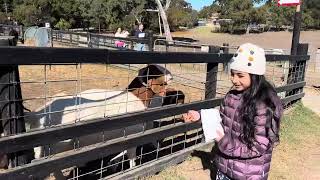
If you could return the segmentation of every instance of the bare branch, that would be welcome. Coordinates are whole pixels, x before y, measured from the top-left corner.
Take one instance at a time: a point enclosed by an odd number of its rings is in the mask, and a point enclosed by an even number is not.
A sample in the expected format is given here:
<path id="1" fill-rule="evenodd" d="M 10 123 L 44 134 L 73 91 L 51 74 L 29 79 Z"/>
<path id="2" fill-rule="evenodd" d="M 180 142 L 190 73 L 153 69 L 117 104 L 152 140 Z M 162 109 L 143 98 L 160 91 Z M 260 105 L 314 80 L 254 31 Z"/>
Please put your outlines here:
<path id="1" fill-rule="evenodd" d="M 164 9 L 166 12 L 169 8 L 171 3 L 171 0 L 166 0 L 166 4 Z"/>
<path id="2" fill-rule="evenodd" d="M 160 15 L 162 20 L 165 33 L 166 37 L 166 40 L 171 42 L 172 40 L 172 38 L 169 25 L 167 18 L 167 16 L 162 4 L 160 0 L 155 0 L 157 4 Z M 167 1 L 169 0 L 166 1 L 169 5 L 171 1 Z"/>

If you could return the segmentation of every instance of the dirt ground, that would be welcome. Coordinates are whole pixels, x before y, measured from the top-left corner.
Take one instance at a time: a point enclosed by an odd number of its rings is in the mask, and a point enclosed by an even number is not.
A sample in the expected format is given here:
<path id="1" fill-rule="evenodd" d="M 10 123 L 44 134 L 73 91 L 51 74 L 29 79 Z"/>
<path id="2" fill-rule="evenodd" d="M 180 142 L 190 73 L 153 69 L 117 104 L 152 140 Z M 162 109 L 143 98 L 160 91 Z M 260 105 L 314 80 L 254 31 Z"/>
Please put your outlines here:
<path id="1" fill-rule="evenodd" d="M 238 46 L 244 43 L 250 42 L 258 45 L 266 49 L 284 49 L 286 54 L 289 54 L 290 52 L 292 37 L 292 32 L 267 32 L 258 34 L 233 35 L 222 33 L 212 33 L 210 27 L 200 27 L 188 31 L 180 32 L 174 32 L 173 35 L 175 37 L 188 37 L 193 39 L 198 40 L 197 44 L 223 45 L 223 43 L 228 43 L 231 47 Z M 312 86 L 313 85 L 320 85 L 320 54 L 318 55 L 318 59 L 316 59 L 317 55 L 316 54 L 317 49 L 320 48 L 320 30 L 316 31 L 302 31 L 300 37 L 300 43 L 309 43 L 309 49 L 310 61 L 308 62 L 307 83 Z M 317 67 L 315 66 L 317 62 Z"/>
<path id="2" fill-rule="evenodd" d="M 259 34 L 232 35 L 223 33 L 211 33 L 209 27 L 202 27 L 200 28 L 196 28 L 189 31 L 177 32 L 173 33 L 173 36 L 178 37 L 189 37 L 198 40 L 200 44 L 210 44 L 221 45 L 224 43 L 229 43 L 230 46 L 237 46 L 248 42 L 257 44 L 262 47 L 267 49 L 274 48 L 290 50 L 292 38 L 292 32 L 267 32 Z M 313 51 L 317 48 L 320 48 L 320 31 L 301 31 L 300 42 L 303 43 L 309 43 L 309 50 Z"/>

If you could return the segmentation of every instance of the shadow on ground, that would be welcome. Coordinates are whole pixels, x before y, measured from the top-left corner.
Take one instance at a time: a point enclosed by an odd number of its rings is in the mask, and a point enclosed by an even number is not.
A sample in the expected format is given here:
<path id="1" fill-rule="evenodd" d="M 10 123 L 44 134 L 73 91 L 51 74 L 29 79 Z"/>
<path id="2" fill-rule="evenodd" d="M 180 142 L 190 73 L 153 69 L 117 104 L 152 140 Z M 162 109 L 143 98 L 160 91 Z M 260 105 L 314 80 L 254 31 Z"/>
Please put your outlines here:
<path id="1" fill-rule="evenodd" d="M 195 150 L 191 155 L 192 157 L 196 157 L 200 158 L 202 163 L 203 169 L 204 170 L 210 170 L 210 175 L 211 179 L 216 179 L 216 174 L 217 170 L 214 162 L 214 158 L 215 154 L 217 151 L 217 146 L 214 146 L 210 148 L 209 151 L 203 150 Z M 211 152 L 210 150 L 211 148 Z"/>

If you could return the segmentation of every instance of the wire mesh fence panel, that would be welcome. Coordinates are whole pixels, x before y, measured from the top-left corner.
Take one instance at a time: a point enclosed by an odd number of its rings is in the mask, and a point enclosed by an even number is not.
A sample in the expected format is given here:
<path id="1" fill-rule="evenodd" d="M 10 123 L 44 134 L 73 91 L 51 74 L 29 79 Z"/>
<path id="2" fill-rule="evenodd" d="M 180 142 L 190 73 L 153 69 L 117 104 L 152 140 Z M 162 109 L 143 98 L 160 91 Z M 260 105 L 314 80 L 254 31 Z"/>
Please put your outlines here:
<path id="1" fill-rule="evenodd" d="M 20 81 L 14 81 L 9 83 L 21 85 L 22 99 L 10 99 L 14 102 L 23 102 L 25 109 L 23 116 L 26 126 L 27 132 L 13 136 L 5 136 L 0 139 L 0 145 L 5 145 L 4 152 L 14 152 L 24 149 L 32 148 L 36 156 L 32 163 L 9 172 L 14 174 L 21 178 L 29 173 L 37 177 L 63 177 L 69 179 L 96 179 L 115 176 L 151 162 L 155 162 L 176 153 L 202 143 L 203 135 L 200 123 L 184 123 L 181 115 L 190 109 L 209 108 L 218 106 L 223 96 L 231 89 L 230 73 L 224 69 L 225 64 L 232 54 L 223 55 L 220 51 L 222 47 L 218 47 L 219 53 L 180 53 L 172 52 L 167 54 L 156 52 L 138 53 L 130 51 L 125 52 L 86 48 L 80 49 L 53 49 L 54 53 L 49 49 L 31 49 L 43 53 L 40 57 L 36 52 L 32 54 L 32 62 L 21 61 L 19 67 Z M 292 92 L 289 96 L 285 93 L 283 97 L 288 102 L 301 98 L 303 85 L 305 63 L 287 63 L 283 60 L 291 60 L 286 56 L 269 56 L 267 71 L 266 77 L 282 92 Z M 47 62 L 41 62 L 41 59 L 46 57 L 46 53 L 56 57 Z M 29 55 L 24 49 L 17 49 L 19 55 L 24 57 Z M 87 63 L 86 58 L 94 58 L 94 63 Z M 62 53 L 72 59 L 63 59 Z M 19 63 L 19 58 L 9 57 L 15 59 L 14 63 Z M 0 177 L 12 177 L 6 174 L 0 174 Z M 37 171 L 41 167 L 45 167 L 46 171 Z M 208 92 L 213 93 L 212 98 L 208 98 Z M 92 51 L 95 56 L 88 56 Z M 168 58 L 176 60 L 171 63 Z M 80 58 L 76 56 L 84 52 Z M 156 64 L 152 62 L 161 62 Z"/>
<path id="2" fill-rule="evenodd" d="M 124 66 L 101 64 L 73 64 L 69 65 L 27 65 L 19 67 L 21 77 L 20 82 L 22 90 L 23 102 L 26 109 L 31 110 L 25 112 L 24 117 L 26 122 L 27 132 L 34 132 L 38 130 L 100 118 L 136 111 L 168 105 L 186 103 L 204 100 L 204 87 L 203 80 L 206 74 L 205 64 L 200 65 L 188 64 L 159 64 L 166 70 L 162 73 L 168 73 L 172 74 L 173 79 L 160 79 L 158 74 L 153 75 L 152 71 L 139 75 L 139 69 L 142 69 L 148 65 L 129 65 Z M 71 179 L 75 179 L 86 176 L 103 176 L 127 169 L 135 164 L 140 164 L 155 159 L 156 153 L 158 158 L 175 152 L 179 150 L 190 146 L 190 142 L 201 143 L 201 136 L 196 138 L 185 133 L 167 137 L 159 141 L 150 142 L 132 149 L 123 149 L 124 154 L 120 152 L 109 155 L 93 162 L 89 162 L 89 166 L 81 164 L 76 168 L 68 168 L 69 172 L 64 170 L 63 175 Z M 76 137 L 59 142 L 34 148 L 36 161 L 53 157 L 58 154 L 62 154 L 68 151 L 76 151 L 86 146 L 118 138 L 123 138 L 134 133 L 142 133 L 151 128 L 160 128 L 164 126 L 174 126 L 182 123 L 181 116 L 174 115 L 148 123 L 144 123 L 115 130 L 98 132 L 93 134 Z M 140 78 L 147 85 L 141 86 Z M 155 92 L 165 94 L 154 96 Z M 58 176 L 60 172 L 55 172 L 54 176 Z M 134 163 L 128 158 L 134 158 Z M 162 92 L 163 87 L 166 91 Z"/>
<path id="3" fill-rule="evenodd" d="M 306 78 L 307 84 L 311 86 L 318 87 L 320 86 L 320 50 L 319 48 L 316 50 L 312 50 L 310 53 L 310 57 L 311 57 L 310 61 L 308 61 L 307 65 Z"/>

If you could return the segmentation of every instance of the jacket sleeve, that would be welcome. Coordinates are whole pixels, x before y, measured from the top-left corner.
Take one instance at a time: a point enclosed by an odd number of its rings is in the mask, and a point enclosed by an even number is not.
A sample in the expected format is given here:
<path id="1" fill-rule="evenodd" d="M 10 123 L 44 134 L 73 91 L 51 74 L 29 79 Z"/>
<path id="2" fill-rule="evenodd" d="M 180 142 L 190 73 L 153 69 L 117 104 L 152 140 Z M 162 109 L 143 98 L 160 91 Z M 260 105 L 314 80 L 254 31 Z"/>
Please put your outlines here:
<path id="1" fill-rule="evenodd" d="M 266 127 L 266 123 L 268 118 L 267 111 L 266 109 L 262 109 L 257 111 L 257 115 L 254 119 L 255 123 L 255 138 L 253 144 L 253 146 L 250 150 L 247 145 L 240 140 L 238 136 L 234 136 L 231 132 L 233 131 L 231 131 L 224 136 L 219 143 L 219 148 L 222 153 L 228 156 L 236 158 L 251 158 L 258 157 L 264 154 L 269 147 L 269 140 L 267 137 Z M 222 116 L 224 116 L 223 113 Z"/>

